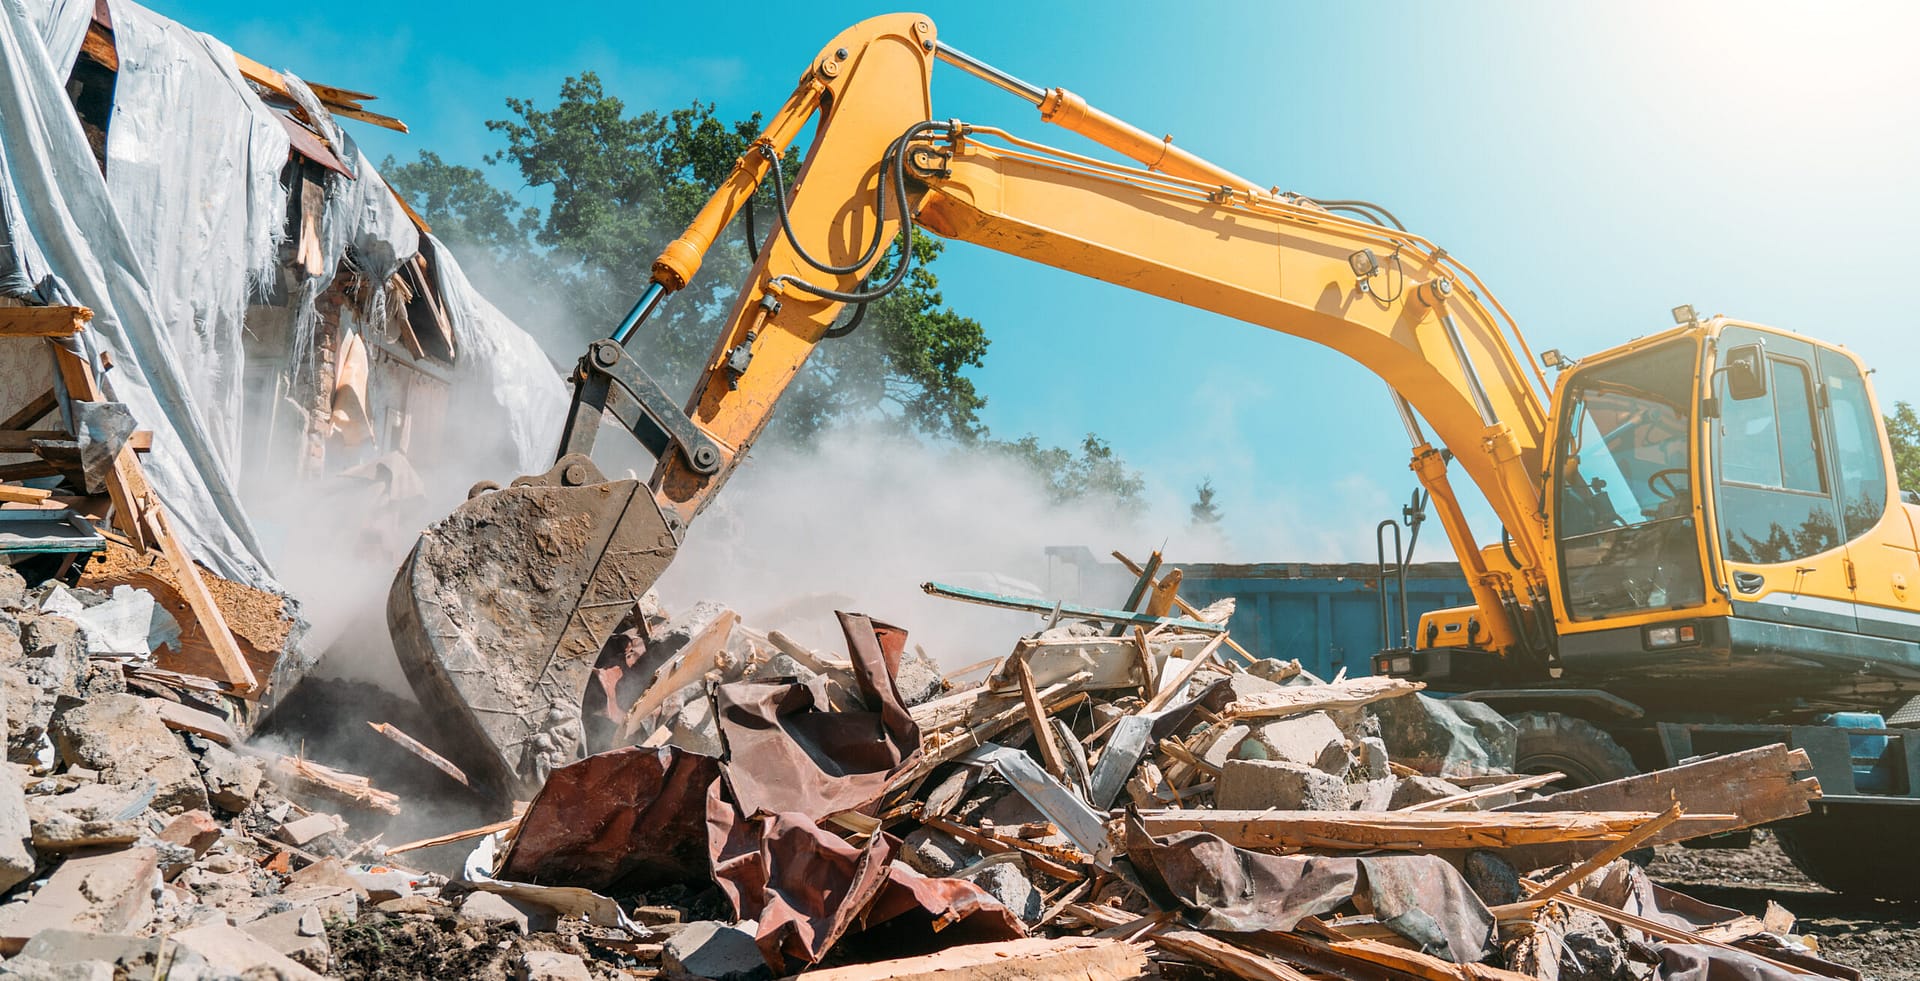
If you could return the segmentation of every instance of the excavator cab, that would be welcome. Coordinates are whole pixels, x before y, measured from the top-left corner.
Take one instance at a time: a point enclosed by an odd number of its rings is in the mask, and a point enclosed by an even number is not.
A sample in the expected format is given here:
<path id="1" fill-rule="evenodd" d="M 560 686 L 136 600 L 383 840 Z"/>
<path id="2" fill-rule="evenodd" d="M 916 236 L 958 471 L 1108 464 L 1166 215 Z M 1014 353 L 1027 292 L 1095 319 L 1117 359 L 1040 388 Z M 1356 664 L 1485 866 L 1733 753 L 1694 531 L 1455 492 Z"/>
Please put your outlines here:
<path id="1" fill-rule="evenodd" d="M 1644 704 L 1679 698 L 1696 708 L 1717 699 L 1748 713 L 1871 704 L 1876 691 L 1893 702 L 1920 674 L 1920 608 L 1908 583 L 1920 582 L 1912 519 L 1893 497 L 1890 450 L 1863 368 L 1843 349 L 1780 330 L 1716 318 L 1648 338 L 1584 361 L 1561 378 L 1552 412 L 1558 428 L 1548 500 L 1557 572 L 1558 665 L 1566 678 L 1612 691 Z M 1703 700 L 1698 682 L 1711 679 L 1711 694 Z"/>

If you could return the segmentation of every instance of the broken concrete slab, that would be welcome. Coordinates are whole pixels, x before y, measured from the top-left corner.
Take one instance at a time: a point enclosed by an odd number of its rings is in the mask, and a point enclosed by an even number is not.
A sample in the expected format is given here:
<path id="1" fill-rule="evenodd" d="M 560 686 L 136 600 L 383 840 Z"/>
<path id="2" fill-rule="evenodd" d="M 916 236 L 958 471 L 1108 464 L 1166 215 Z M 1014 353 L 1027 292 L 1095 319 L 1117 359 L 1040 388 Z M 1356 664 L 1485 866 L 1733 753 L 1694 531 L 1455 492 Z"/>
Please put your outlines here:
<path id="1" fill-rule="evenodd" d="M 379 903 L 412 895 L 415 876 L 409 873 L 396 870 L 378 872 L 363 872 L 349 870 L 347 874 L 367 895 L 367 902 Z"/>
<path id="2" fill-rule="evenodd" d="M 1423 774 L 1401 778 L 1386 809 L 1398 810 L 1418 804 L 1452 797 L 1465 793 L 1461 787 L 1442 778 L 1427 776 Z"/>
<path id="3" fill-rule="evenodd" d="M 102 961 L 85 961 L 56 964 L 21 955 L 0 965 L 0 977 L 15 981 L 115 981 L 115 965 Z"/>
<path id="4" fill-rule="evenodd" d="M 1430 776 L 1467 776 L 1512 771 L 1517 743 L 1517 729 L 1500 714 L 1481 703 L 1458 699 L 1442 700 L 1418 692 L 1408 697 L 1389 698 L 1370 705 L 1368 710 L 1380 721 L 1381 737 L 1394 761 Z"/>
<path id="5" fill-rule="evenodd" d="M 128 694 L 108 694 L 81 701 L 68 701 L 58 705 L 48 728 L 58 755 L 63 762 L 99 770 L 106 783 L 132 784 L 145 780 L 153 781 L 157 789 L 152 806 L 163 813 L 207 808 L 206 790 L 192 756 L 180 738 L 167 728 L 151 700 Z"/>
<path id="6" fill-rule="evenodd" d="M 263 940 L 238 928 L 222 923 L 198 926 L 174 933 L 170 938 L 176 946 L 175 965 L 181 964 L 183 953 L 192 956 L 187 959 L 191 967 L 203 965 L 220 974 L 255 976 L 263 970 L 277 972 L 282 981 L 320 981 L 322 976 L 277 951 Z M 190 964 L 196 958 L 200 965 Z"/>
<path id="7" fill-rule="evenodd" d="M 279 953 L 315 971 L 324 972 L 329 968 L 331 953 L 325 927 L 325 917 L 317 907 L 306 907 L 269 915 L 245 924 L 242 928 L 245 932 L 262 941 Z"/>
<path id="8" fill-rule="evenodd" d="M 663 946 L 662 965 L 668 977 L 679 979 L 708 979 L 712 981 L 771 981 L 773 973 L 755 941 L 755 924 L 751 921 L 731 924 L 714 921 L 698 921 L 688 924 L 666 940 Z"/>
<path id="9" fill-rule="evenodd" d="M 238 814 L 253 803 L 265 778 L 266 767 L 263 761 L 236 753 L 209 740 L 202 744 L 198 760 L 210 803 L 226 812 Z"/>
<path id="10" fill-rule="evenodd" d="M 36 857 L 31 846 L 32 827 L 20 773 L 13 765 L 0 761 L 0 893 L 8 890 L 34 873 L 36 866 Z"/>
<path id="11" fill-rule="evenodd" d="M 128 981 L 152 981 L 156 976 L 164 942 L 161 938 L 58 929 L 49 929 L 40 932 L 30 939 L 10 966 L 25 958 L 51 965 L 82 965 L 105 964 L 108 978 L 114 978 L 117 972 L 123 972 Z"/>
<path id="12" fill-rule="evenodd" d="M 581 958 L 573 954 L 547 950 L 529 950 L 522 954 L 517 967 L 517 978 L 521 981 L 591 981 L 592 975 Z"/>
<path id="13" fill-rule="evenodd" d="M 1007 861 L 991 865 L 966 878 L 986 892 L 1024 922 L 1030 924 L 1037 922 L 1044 911 L 1044 898 L 1017 866 Z"/>
<path id="14" fill-rule="evenodd" d="M 330 889 L 343 889 L 351 892 L 361 902 L 366 902 L 369 898 L 367 893 L 338 859 L 328 858 L 292 873 L 288 878 L 290 887 L 326 887 Z"/>
<path id="15" fill-rule="evenodd" d="M 1330 811 L 1351 809 L 1345 781 L 1315 767 L 1288 760 L 1253 760 L 1235 759 L 1227 761 L 1217 782 L 1216 803 L 1220 809 L 1261 810 L 1265 809 Z"/>
<path id="16" fill-rule="evenodd" d="M 490 892 L 473 892 L 466 897 L 459 907 L 460 919 L 481 924 L 503 924 L 510 927 L 523 936 L 530 932 L 529 914 L 507 898 Z"/>
<path id="17" fill-rule="evenodd" d="M 0 907 L 0 953 L 11 955 L 19 951 L 31 937 L 49 928 L 110 933 L 132 933 L 147 925 L 153 915 L 153 891 L 157 882 L 158 856 L 153 848 L 139 846 L 113 851 L 69 857 L 28 902 Z"/>
<path id="18" fill-rule="evenodd" d="M 197 810 L 184 813 L 174 818 L 156 836 L 162 841 L 190 849 L 196 857 L 203 855 L 221 838 L 222 826 L 206 811 Z"/>
<path id="19" fill-rule="evenodd" d="M 1337 777 L 1344 777 L 1350 764 L 1345 735 L 1325 713 L 1315 712 L 1270 722 L 1254 723 L 1249 737 L 1240 744 L 1234 755 L 1242 759 L 1283 760 L 1317 768 Z"/>
<path id="20" fill-rule="evenodd" d="M 274 833 L 279 839 L 297 847 L 303 847 L 323 836 L 340 832 L 345 826 L 344 822 L 336 816 L 319 811 L 282 824 Z"/>

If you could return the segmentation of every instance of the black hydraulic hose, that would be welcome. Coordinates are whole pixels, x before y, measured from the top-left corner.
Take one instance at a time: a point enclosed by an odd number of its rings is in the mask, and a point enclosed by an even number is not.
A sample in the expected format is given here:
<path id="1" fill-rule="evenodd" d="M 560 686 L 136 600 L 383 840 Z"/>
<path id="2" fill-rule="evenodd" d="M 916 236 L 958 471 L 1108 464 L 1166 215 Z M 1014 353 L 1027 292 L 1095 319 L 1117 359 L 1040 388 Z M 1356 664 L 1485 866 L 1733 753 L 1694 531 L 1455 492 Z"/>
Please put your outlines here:
<path id="1" fill-rule="evenodd" d="M 773 283 L 786 283 L 819 297 L 846 303 L 868 303 L 885 297 L 898 287 L 913 266 L 913 222 L 906 191 L 905 170 L 906 147 L 923 132 L 946 128 L 949 124 L 923 121 L 913 125 L 889 147 L 886 157 L 882 160 L 883 176 L 890 165 L 893 178 L 893 188 L 901 215 L 901 227 L 898 237 L 900 244 L 900 260 L 887 281 L 876 288 L 859 292 L 845 292 L 821 286 L 790 276 L 775 277 Z M 794 238 L 782 197 L 781 212 L 783 228 L 790 244 L 800 253 L 799 245 Z M 870 255 L 879 241 L 876 236 L 875 245 L 868 246 Z M 830 268 L 807 260 L 824 271 Z"/>
<path id="2" fill-rule="evenodd" d="M 1321 200 L 1315 199 L 1315 203 L 1325 208 L 1374 213 L 1378 217 L 1374 218 L 1375 223 L 1390 224 L 1400 231 L 1407 231 L 1406 227 L 1393 214 L 1383 207 L 1367 201 L 1346 199 L 1336 200 Z M 1385 222 L 1380 221 L 1383 217 Z"/>
<path id="3" fill-rule="evenodd" d="M 840 275 L 855 272 L 866 266 L 875 256 L 884 237 L 878 231 L 884 227 L 887 201 L 886 190 L 888 173 L 884 161 L 876 188 L 876 236 L 859 259 L 849 265 L 839 266 L 823 263 L 811 256 L 799 243 L 793 231 L 787 201 L 787 191 L 780 155 L 764 144 L 759 144 L 759 150 L 771 163 L 770 169 L 774 187 L 774 199 L 781 226 L 790 245 L 802 260 L 819 271 L 834 275 Z M 888 155 L 894 151 L 890 145 Z"/>
<path id="4" fill-rule="evenodd" d="M 867 311 L 868 303 L 859 303 L 854 306 L 854 313 L 846 324 L 828 328 L 822 336 L 832 339 L 843 338 L 853 333 L 861 324 Z"/>
<path id="5" fill-rule="evenodd" d="M 759 250 L 754 201 L 753 196 L 749 195 L 744 211 L 744 216 L 746 227 L 746 241 L 751 262 L 757 263 L 759 256 Z"/>

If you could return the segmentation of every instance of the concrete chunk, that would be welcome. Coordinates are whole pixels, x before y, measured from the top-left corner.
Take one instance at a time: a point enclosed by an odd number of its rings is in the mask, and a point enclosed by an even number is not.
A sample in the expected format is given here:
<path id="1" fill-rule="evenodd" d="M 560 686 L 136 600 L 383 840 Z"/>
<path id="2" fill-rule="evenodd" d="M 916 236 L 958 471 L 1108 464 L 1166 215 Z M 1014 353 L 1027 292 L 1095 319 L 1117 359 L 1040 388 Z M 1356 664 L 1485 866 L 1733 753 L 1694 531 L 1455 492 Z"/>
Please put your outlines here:
<path id="1" fill-rule="evenodd" d="M 55 964 L 22 955 L 0 965 L 0 977 L 16 981 L 114 981 L 115 971 L 113 964 L 102 961 L 86 961 Z"/>
<path id="2" fill-rule="evenodd" d="M 16 954 L 32 936 L 49 929 L 83 930 L 110 933 L 132 933 L 147 925 L 153 914 L 153 891 L 157 881 L 158 855 L 153 848 L 137 847 L 97 854 L 73 856 L 60 866 L 46 884 L 27 902 L 0 907 L 0 954 Z"/>
<path id="3" fill-rule="evenodd" d="M 1343 780 L 1316 768 L 1286 760 L 1228 760 L 1216 786 L 1216 806 L 1224 810 L 1348 810 L 1349 806 L 1347 787 Z"/>
<path id="4" fill-rule="evenodd" d="M 36 867 L 36 857 L 29 843 L 32 835 L 31 824 L 20 774 L 12 765 L 0 760 L 0 892 L 4 892 L 32 875 Z"/>
<path id="5" fill-rule="evenodd" d="M 488 892 L 478 891 L 468 895 L 461 905 L 459 910 L 461 919 L 474 923 L 507 925 L 523 936 L 529 933 L 529 918 L 528 914 L 500 895 Z"/>
<path id="6" fill-rule="evenodd" d="M 752 920 L 738 925 L 709 921 L 699 921 L 689 924 L 664 942 L 662 957 L 666 975 L 678 979 L 709 979 L 713 981 L 770 981 L 772 973 L 755 941 Z"/>
<path id="7" fill-rule="evenodd" d="M 252 804 L 257 797 L 265 775 L 265 764 L 260 760 L 243 756 L 208 740 L 198 759 L 210 802 L 224 811 L 237 814 Z"/>
<path id="8" fill-rule="evenodd" d="M 48 729 L 61 761 L 98 770 L 105 782 L 130 785 L 151 779 L 158 789 L 152 807 L 164 812 L 207 808 L 206 788 L 186 746 L 164 723 L 150 700 L 129 694 L 108 694 L 81 701 L 67 701 L 58 707 Z"/>
<path id="9" fill-rule="evenodd" d="M 105 964 L 108 978 L 114 977 L 116 968 L 125 971 L 128 981 L 150 981 L 155 977 L 163 944 L 160 938 L 57 929 L 42 930 L 28 941 L 19 956 L 52 965 L 89 964 Z"/>
<path id="10" fill-rule="evenodd" d="M 189 953 L 219 974 L 260 976 L 257 972 L 268 971 L 277 972 L 283 981 L 319 981 L 322 976 L 275 950 L 264 941 L 244 931 L 224 923 L 215 923 L 177 932 L 171 938 L 177 949 L 175 960 L 176 971 L 181 960 L 180 951 Z"/>
<path id="11" fill-rule="evenodd" d="M 1022 921 L 1030 924 L 1038 921 L 1044 910 L 1044 898 L 1018 867 L 1010 863 L 993 864 L 971 877 L 971 881 L 998 901 Z"/>
<path id="12" fill-rule="evenodd" d="M 1350 764 L 1344 732 L 1324 713 L 1316 712 L 1255 725 L 1249 738 L 1242 743 L 1235 754 L 1243 759 L 1282 760 L 1317 768 L 1337 777 L 1344 776 Z"/>
<path id="13" fill-rule="evenodd" d="M 521 956 L 517 974 L 520 981 L 591 981 L 592 976 L 581 958 L 572 954 L 546 950 L 528 950 Z"/>
<path id="14" fill-rule="evenodd" d="M 326 933 L 324 916 L 318 908 L 306 907 L 266 916 L 244 925 L 243 930 L 283 955 L 313 970 L 324 972 L 329 968 L 331 952 Z"/>

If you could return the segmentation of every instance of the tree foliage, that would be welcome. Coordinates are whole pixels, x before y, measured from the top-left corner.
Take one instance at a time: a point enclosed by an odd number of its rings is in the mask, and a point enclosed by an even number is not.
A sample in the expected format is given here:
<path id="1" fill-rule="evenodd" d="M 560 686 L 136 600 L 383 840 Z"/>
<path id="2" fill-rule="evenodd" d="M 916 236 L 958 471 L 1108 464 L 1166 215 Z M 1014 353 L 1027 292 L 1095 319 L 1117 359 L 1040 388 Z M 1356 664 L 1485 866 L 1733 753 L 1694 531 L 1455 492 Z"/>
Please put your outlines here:
<path id="1" fill-rule="evenodd" d="M 1215 501 L 1216 493 L 1209 477 L 1196 487 L 1196 499 L 1189 507 L 1192 526 L 1201 527 L 1218 526 L 1222 519 L 1222 513 Z"/>
<path id="2" fill-rule="evenodd" d="M 460 256 L 474 281 L 510 316 L 549 335 L 549 352 L 561 358 L 614 328 L 649 282 L 651 260 L 696 214 L 763 127 L 760 115 L 727 123 L 710 104 L 634 113 L 591 72 L 567 78 L 550 106 L 531 99 L 508 99 L 507 117 L 487 123 L 505 145 L 484 162 L 518 175 L 518 192 L 502 191 L 481 169 L 449 163 L 430 151 L 403 165 L 389 158 L 381 170 Z M 1057 501 L 1103 495 L 1139 507 L 1142 482 L 1103 440 L 1089 434 L 1077 450 L 1042 446 L 1032 437 L 1010 442 L 993 439 L 978 418 L 985 401 L 965 372 L 982 364 L 989 342 L 981 323 L 947 306 L 934 270 L 943 242 L 915 233 L 915 265 L 896 292 L 871 305 L 852 336 L 822 342 L 775 412 L 772 435 L 804 442 L 838 424 L 858 419 L 994 450 L 1033 465 Z M 711 351 L 711 344 L 751 265 L 746 213 L 709 250 L 694 281 L 664 304 L 633 342 L 636 355 L 669 390 L 687 392 Z M 778 232 L 770 181 L 755 197 L 756 236 Z M 895 249 L 872 274 L 877 282 L 899 260 Z M 783 161 L 788 174 L 798 172 L 797 149 Z M 544 206 L 524 204 L 516 192 Z"/>
<path id="3" fill-rule="evenodd" d="M 1898 402 L 1895 407 L 1894 413 L 1886 419 L 1889 437 L 1894 458 L 1899 488 L 1920 491 L 1920 416 L 1909 402 Z"/>

